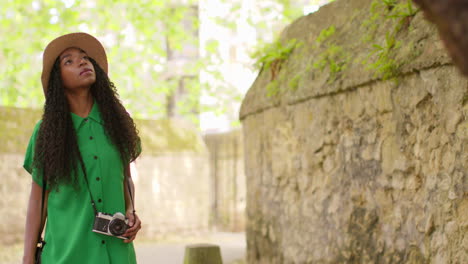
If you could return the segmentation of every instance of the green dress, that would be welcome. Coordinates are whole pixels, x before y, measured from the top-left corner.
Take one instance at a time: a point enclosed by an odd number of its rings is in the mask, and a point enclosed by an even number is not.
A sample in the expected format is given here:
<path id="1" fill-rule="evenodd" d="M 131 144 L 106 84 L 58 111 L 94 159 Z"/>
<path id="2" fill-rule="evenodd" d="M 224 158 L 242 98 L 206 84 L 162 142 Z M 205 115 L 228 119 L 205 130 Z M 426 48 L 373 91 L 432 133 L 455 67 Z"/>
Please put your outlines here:
<path id="1" fill-rule="evenodd" d="M 49 194 L 47 213 L 48 214 L 45 237 L 46 244 L 43 251 L 42 260 L 44 264 L 80 264 L 84 263 L 99 264 L 134 264 L 136 260 L 133 243 L 124 243 L 122 239 L 92 232 L 94 220 L 94 212 L 91 204 L 91 200 L 81 167 L 78 162 L 79 169 L 79 190 L 70 185 L 59 186 L 58 190 L 52 190 Z M 124 169 L 117 149 L 106 135 L 97 103 L 95 102 L 88 117 L 84 118 L 71 113 L 74 127 L 77 135 L 78 143 L 86 168 L 90 190 L 95 201 L 98 211 L 113 214 L 118 211 L 125 214 L 124 181 Z M 41 121 L 39 121 L 35 127 L 28 146 L 23 167 L 32 175 L 33 180 L 42 187 L 42 173 L 33 167 L 34 147 Z"/>

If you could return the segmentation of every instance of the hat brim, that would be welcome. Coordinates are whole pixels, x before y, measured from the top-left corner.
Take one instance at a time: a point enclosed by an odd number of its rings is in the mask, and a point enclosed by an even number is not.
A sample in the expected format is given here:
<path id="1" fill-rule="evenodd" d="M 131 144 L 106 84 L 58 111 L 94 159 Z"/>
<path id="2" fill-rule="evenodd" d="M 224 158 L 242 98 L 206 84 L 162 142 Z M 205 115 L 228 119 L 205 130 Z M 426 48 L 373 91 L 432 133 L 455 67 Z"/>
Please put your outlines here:
<path id="1" fill-rule="evenodd" d="M 41 79 L 43 90 L 46 96 L 51 70 L 58 56 L 65 50 L 72 47 L 82 49 L 89 57 L 93 58 L 106 73 L 108 73 L 108 64 L 105 50 L 101 43 L 94 37 L 86 33 L 79 32 L 77 33 L 66 34 L 55 39 L 48 44 L 44 51 L 43 58 L 43 65 Z"/>

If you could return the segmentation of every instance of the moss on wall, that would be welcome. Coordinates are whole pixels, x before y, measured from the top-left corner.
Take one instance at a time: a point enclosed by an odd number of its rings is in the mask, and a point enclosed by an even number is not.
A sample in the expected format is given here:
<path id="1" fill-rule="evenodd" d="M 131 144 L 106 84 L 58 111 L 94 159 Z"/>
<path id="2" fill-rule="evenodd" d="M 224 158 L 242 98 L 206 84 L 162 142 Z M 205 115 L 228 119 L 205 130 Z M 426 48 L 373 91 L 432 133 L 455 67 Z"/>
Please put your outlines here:
<path id="1" fill-rule="evenodd" d="M 434 32 L 434 27 L 424 21 L 423 15 L 407 0 L 384 1 L 376 0 L 358 0 L 354 1 L 336 1 L 321 8 L 320 11 L 300 18 L 287 27 L 281 35 L 281 43 L 287 43 L 294 40 L 302 45 L 290 50 L 287 59 L 282 61 L 281 67 L 274 75 L 267 71 L 262 71 L 254 82 L 253 89 L 249 90 L 241 107 L 240 118 L 282 104 L 288 105 L 311 98 L 353 89 L 368 82 L 391 79 L 420 69 L 442 64 L 451 64 L 450 60 Z"/>
<path id="2" fill-rule="evenodd" d="M 143 155 L 158 155 L 163 153 L 178 152 L 192 152 L 199 153 L 206 152 L 203 140 L 196 128 L 190 127 L 180 122 L 172 120 L 135 120 L 142 141 Z M 29 140 L 35 125 L 42 115 L 42 111 L 37 109 L 25 109 L 9 107 L 0 107 L 0 114 L 1 118 L 0 123 L 0 143 L 0 153 L 25 153 Z"/>

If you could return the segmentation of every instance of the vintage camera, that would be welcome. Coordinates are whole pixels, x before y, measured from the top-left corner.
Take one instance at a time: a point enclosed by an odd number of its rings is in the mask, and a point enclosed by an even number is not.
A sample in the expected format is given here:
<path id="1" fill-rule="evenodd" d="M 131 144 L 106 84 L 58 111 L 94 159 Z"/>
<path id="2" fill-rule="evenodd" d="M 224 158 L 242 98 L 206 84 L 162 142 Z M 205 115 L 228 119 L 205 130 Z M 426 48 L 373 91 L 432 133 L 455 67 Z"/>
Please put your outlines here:
<path id="1" fill-rule="evenodd" d="M 126 231 L 129 227 L 128 225 L 128 221 L 122 213 L 118 212 L 113 215 L 105 213 L 99 212 L 95 217 L 93 229 L 92 231 L 98 233 L 102 234 L 116 237 L 122 239 L 128 239 L 122 236 Z"/>

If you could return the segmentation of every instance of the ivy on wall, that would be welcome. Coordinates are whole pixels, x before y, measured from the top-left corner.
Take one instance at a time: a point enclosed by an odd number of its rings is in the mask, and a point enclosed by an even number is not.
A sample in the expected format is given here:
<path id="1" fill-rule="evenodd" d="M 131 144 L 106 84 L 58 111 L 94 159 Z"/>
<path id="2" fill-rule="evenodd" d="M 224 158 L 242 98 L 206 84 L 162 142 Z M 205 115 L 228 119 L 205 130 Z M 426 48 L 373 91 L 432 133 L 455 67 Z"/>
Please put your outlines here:
<path id="1" fill-rule="evenodd" d="M 303 77 L 314 71 L 328 74 L 327 83 L 331 84 L 341 78 L 347 78 L 343 74 L 352 63 L 362 64 L 366 70 L 371 71 L 374 77 L 383 80 L 393 79 L 397 81 L 396 77 L 400 72 L 401 66 L 417 58 L 422 52 L 415 43 L 409 43 L 411 50 L 410 56 L 404 60 L 395 58 L 396 51 L 402 46 L 401 42 L 397 40 L 400 33 L 405 30 L 409 30 L 412 20 L 419 10 L 415 8 L 410 0 L 373 0 L 370 5 L 367 18 L 363 17 L 361 27 L 364 34 L 360 39 L 360 43 L 344 45 L 337 43 L 342 35 L 339 28 L 334 25 L 324 28 L 317 36 L 314 43 L 301 50 L 301 57 L 313 54 L 304 70 L 300 70 L 285 85 L 290 91 L 296 91 Z M 270 71 L 271 77 L 270 82 L 266 87 L 266 95 L 270 97 L 279 93 L 282 82 L 286 77 L 278 74 L 284 61 L 304 43 L 299 43 L 295 38 L 283 45 L 278 40 L 262 48 L 252 56 L 257 59 L 256 66 Z M 354 45 L 359 45 L 368 49 L 368 53 L 363 60 L 359 61 L 353 58 L 353 52 L 349 49 Z M 375 36 L 382 25 L 388 27 L 384 32 L 384 38 Z M 341 39 L 341 43 L 346 40 Z"/>

